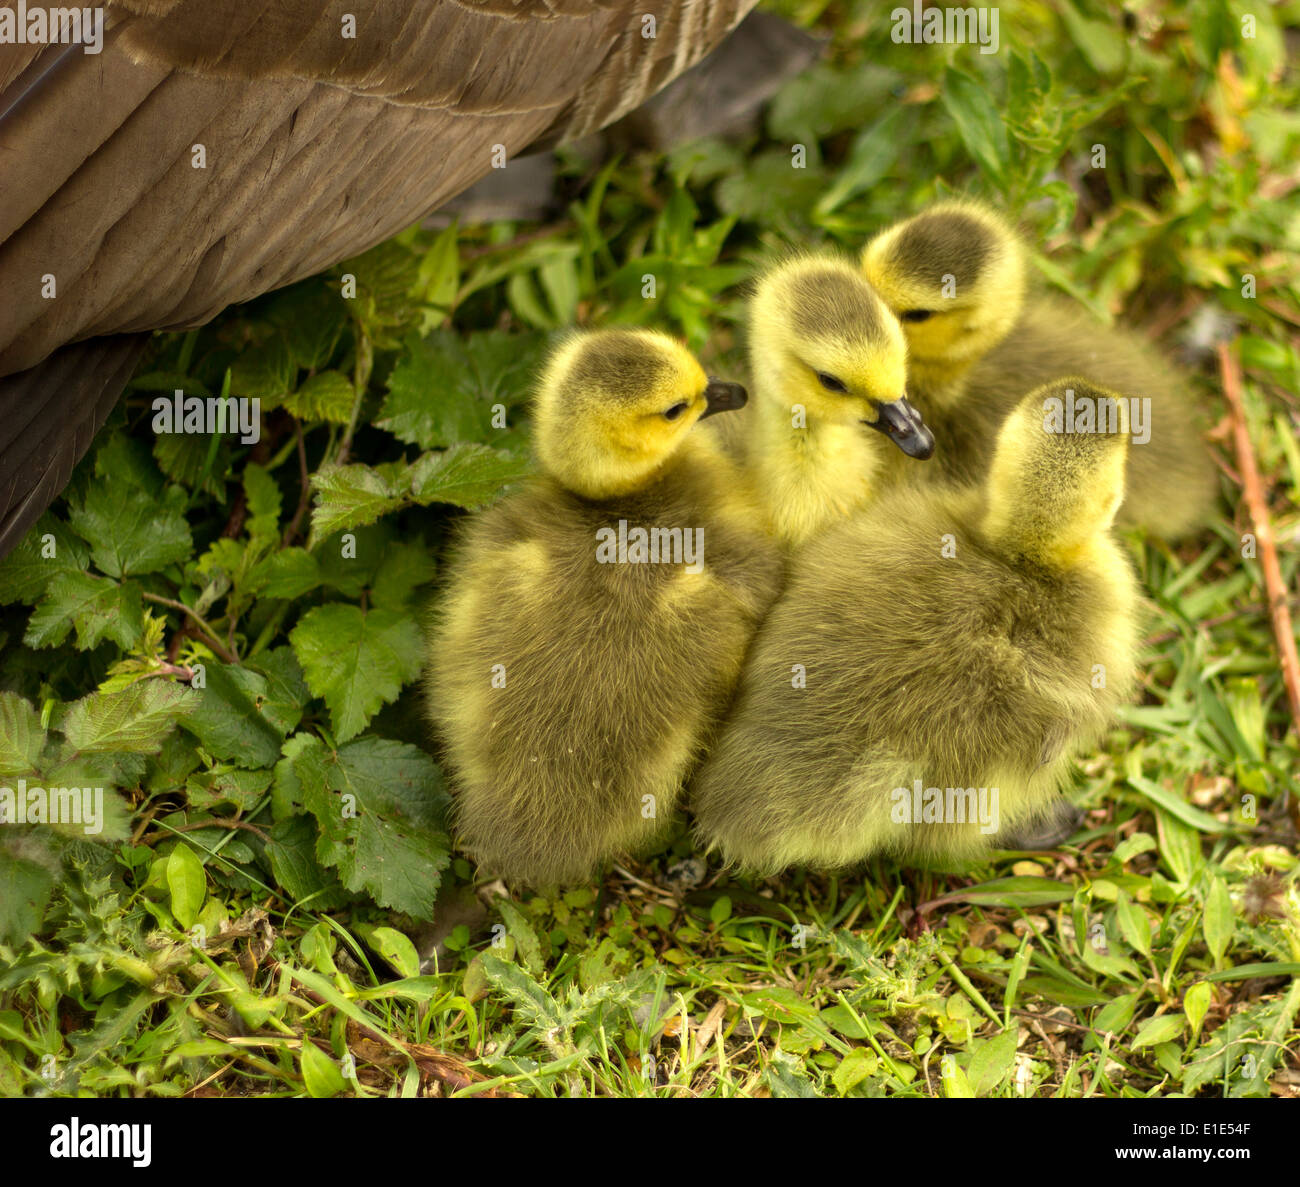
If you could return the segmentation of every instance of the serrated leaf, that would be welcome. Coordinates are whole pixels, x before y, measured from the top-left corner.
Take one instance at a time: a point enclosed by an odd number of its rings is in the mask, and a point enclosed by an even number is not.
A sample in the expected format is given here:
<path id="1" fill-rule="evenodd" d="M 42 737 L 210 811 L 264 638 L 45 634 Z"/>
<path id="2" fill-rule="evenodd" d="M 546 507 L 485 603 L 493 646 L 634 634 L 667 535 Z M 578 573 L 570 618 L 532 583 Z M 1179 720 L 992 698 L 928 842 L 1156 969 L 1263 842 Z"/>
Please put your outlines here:
<path id="1" fill-rule="evenodd" d="M 282 494 L 276 481 L 265 468 L 251 461 L 245 466 L 243 474 L 244 486 L 249 515 L 245 525 L 250 537 L 276 539 L 279 534 L 279 519 L 282 507 Z"/>
<path id="2" fill-rule="evenodd" d="M 55 875 L 59 867 L 59 859 L 40 842 L 0 835 L 0 884 L 5 888 L 0 897 L 0 943 L 20 946 L 40 926 L 55 883 Z"/>
<path id="3" fill-rule="evenodd" d="M 352 381 L 338 371 L 323 371 L 309 378 L 291 395 L 284 399 L 283 406 L 291 413 L 304 421 L 324 421 L 337 424 L 347 424 L 350 420 L 356 394 Z"/>
<path id="4" fill-rule="evenodd" d="M 415 679 L 420 672 L 422 644 L 420 632 L 409 617 L 393 610 L 376 607 L 367 612 L 351 604 L 332 603 L 309 610 L 290 634 L 290 640 L 312 694 L 326 700 L 336 738 L 343 742 L 357 736 L 383 704 L 394 701 L 404 685 Z"/>
<path id="5" fill-rule="evenodd" d="M 490 951 L 485 951 L 480 954 L 483 972 L 489 983 L 511 1003 L 524 1023 L 539 1031 L 554 1031 L 563 1027 L 563 1018 L 560 1006 L 544 986 L 517 963 L 503 960 Z"/>
<path id="6" fill-rule="evenodd" d="M 305 905 L 316 911 L 333 910 L 348 901 L 349 895 L 333 872 L 324 868 L 316 854 L 319 833 L 312 817 L 296 815 L 279 821 L 271 829 L 271 838 L 266 849 L 277 884 L 291 899 L 295 905 Z"/>
<path id="7" fill-rule="evenodd" d="M 186 782 L 187 799 L 192 808 L 207 810 L 225 802 L 234 805 L 241 814 L 252 809 L 272 782 L 271 770 L 246 770 L 230 767 L 220 767 L 191 776 Z"/>
<path id="8" fill-rule="evenodd" d="M 290 728 L 277 714 L 279 709 L 270 700 L 270 685 L 266 677 L 246 667 L 215 662 L 205 664 L 204 688 L 193 690 L 193 710 L 182 723 L 184 729 L 195 736 L 215 759 L 245 768 L 271 768 L 278 759 L 282 740 Z"/>
<path id="9" fill-rule="evenodd" d="M 231 368 L 230 379 L 230 393 L 236 397 L 257 398 L 262 402 L 261 409 L 264 414 L 277 406 L 293 391 L 298 370 L 289 348 L 283 337 L 277 334 L 264 344 L 241 351 Z"/>
<path id="10" fill-rule="evenodd" d="M 441 453 L 425 454 L 413 463 L 410 469 L 410 484 L 415 500 L 423 505 L 435 502 L 452 504 L 470 510 L 478 509 L 495 500 L 506 485 L 520 480 L 532 471 L 531 463 L 520 457 L 483 445 L 460 445 Z"/>
<path id="11" fill-rule="evenodd" d="M 81 504 L 69 504 L 70 525 L 90 544 L 93 563 L 103 572 L 113 577 L 149 573 L 187 558 L 192 550 L 191 534 L 181 510 L 185 496 L 177 487 L 169 488 L 159 500 L 123 483 L 109 482 L 96 487 L 94 494 Z"/>
<path id="12" fill-rule="evenodd" d="M 27 775 L 35 771 L 37 762 L 47 734 L 41 726 L 40 715 L 32 705 L 16 693 L 0 690 L 0 776 Z"/>
<path id="13" fill-rule="evenodd" d="M 320 585 L 322 578 L 320 565 L 315 556 L 301 547 L 288 547 L 274 553 L 255 564 L 249 571 L 248 588 L 266 598 L 296 599 Z"/>
<path id="14" fill-rule="evenodd" d="M 312 534 L 314 541 L 322 540 L 338 531 L 370 524 L 384 515 L 403 506 L 409 499 L 410 485 L 406 470 L 395 466 L 372 467 L 360 464 L 341 466 L 331 464 L 322 466 L 312 478 L 316 502 L 312 515 Z"/>
<path id="15" fill-rule="evenodd" d="M 79 650 L 92 649 L 106 636 L 128 652 L 139 643 L 143 630 L 143 607 L 140 588 L 133 582 L 120 582 L 82 572 L 66 572 L 58 575 L 50 582 L 45 596 L 31 614 L 23 643 L 32 648 L 54 647 L 62 643 L 71 627 L 76 628 L 76 644 Z"/>
<path id="16" fill-rule="evenodd" d="M 371 585 L 371 596 L 373 605 L 398 609 L 406 607 L 416 589 L 434 579 L 437 567 L 428 549 L 420 543 L 393 541 L 387 548 Z"/>
<path id="17" fill-rule="evenodd" d="M 450 860 L 450 843 L 442 824 L 448 799 L 435 763 L 416 747 L 370 736 L 347 744 L 332 753 L 316 738 L 285 744 L 292 772 L 277 771 L 277 794 L 283 806 L 286 793 L 297 796 L 321 826 L 316 856 L 324 863 L 335 868 L 348 890 L 368 892 L 377 903 L 422 918 L 431 917 L 442 872 Z"/>
<path id="18" fill-rule="evenodd" d="M 538 976 L 543 975 L 545 964 L 537 935 L 528 918 L 509 900 L 499 897 L 496 905 L 506 925 L 507 934 L 515 941 L 517 954 L 529 971 Z"/>
<path id="19" fill-rule="evenodd" d="M 796 1058 L 776 1048 L 772 1053 L 764 1075 L 773 1098 L 817 1098 L 819 1094 L 802 1062 Z"/>
<path id="20" fill-rule="evenodd" d="M 32 604 L 38 601 L 52 579 L 59 574 L 84 570 L 89 561 L 89 549 L 64 523 L 46 512 L 8 556 L 0 560 L 0 605 L 16 602 Z"/>
<path id="21" fill-rule="evenodd" d="M 389 377 L 387 394 L 376 424 L 406 442 L 427 450 L 480 442 L 498 431 L 491 424 L 492 406 L 498 403 L 510 408 L 525 400 L 547 339 L 540 334 L 481 333 L 467 340 L 450 331 L 441 331 L 423 338 L 407 340 L 405 356 Z"/>
<path id="22" fill-rule="evenodd" d="M 171 913 L 183 929 L 188 930 L 197 918 L 207 894 L 205 871 L 199 857 L 183 842 L 179 842 L 167 859 L 166 878 L 170 896 Z"/>
<path id="23" fill-rule="evenodd" d="M 124 752 L 135 754 L 149 754 L 158 752 L 171 725 L 193 711 L 197 702 L 195 692 L 176 684 L 157 678 L 138 682 L 119 692 L 90 694 L 70 706 L 62 724 L 64 736 L 79 751 L 87 754 Z"/>

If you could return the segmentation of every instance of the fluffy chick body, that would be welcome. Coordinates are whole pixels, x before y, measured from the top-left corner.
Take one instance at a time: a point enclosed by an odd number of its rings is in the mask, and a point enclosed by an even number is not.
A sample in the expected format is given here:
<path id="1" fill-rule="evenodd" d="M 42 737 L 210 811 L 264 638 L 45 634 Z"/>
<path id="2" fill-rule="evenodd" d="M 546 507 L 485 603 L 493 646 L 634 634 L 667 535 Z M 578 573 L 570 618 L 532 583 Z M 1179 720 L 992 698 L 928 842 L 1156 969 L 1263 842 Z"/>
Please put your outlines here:
<path id="1" fill-rule="evenodd" d="M 743 868 L 766 875 L 793 864 L 837 869 L 883 851 L 914 859 L 952 859 L 973 855 L 993 839 L 965 800 L 966 822 L 911 820 L 913 789 L 997 789 L 997 830 L 1021 828 L 1050 811 L 1075 753 L 1101 735 L 1132 685 L 1137 640 L 1137 587 L 1130 566 L 1105 530 L 1122 491 L 1123 442 L 1024 442 L 1042 414 L 1033 403 L 1047 388 L 1029 398 L 1001 434 L 992 479 L 982 487 L 933 485 L 892 489 L 847 522 L 831 528 L 793 557 L 790 581 L 754 642 L 729 720 L 692 786 L 700 841 Z M 898 789 L 903 789 L 910 817 L 900 822 Z"/>
<path id="2" fill-rule="evenodd" d="M 906 347 L 899 324 L 855 266 L 832 255 L 799 255 L 773 266 L 759 278 L 750 308 L 749 343 L 755 402 L 748 412 L 747 465 L 772 535 L 786 548 L 794 548 L 866 504 L 876 495 L 894 449 L 927 458 L 934 442 L 905 399 Z"/>
<path id="3" fill-rule="evenodd" d="M 1190 382 L 1144 338 L 1122 327 L 1107 328 L 1074 303 L 1034 291 L 1026 301 L 1025 251 L 1015 231 L 989 207 L 965 199 L 941 203 L 880 233 L 863 251 L 864 272 L 902 323 L 909 350 L 908 392 L 936 436 L 936 456 L 931 467 L 907 476 L 962 481 L 983 477 L 1001 421 L 1029 390 L 1068 374 L 1079 374 L 1095 385 L 1123 396 L 1150 399 L 1150 440 L 1130 447 L 1126 499 L 1117 521 L 1123 526 L 1138 526 L 1165 539 L 1176 539 L 1200 527 L 1210 516 L 1216 494 L 1215 474 L 1202 438 Z"/>
<path id="4" fill-rule="evenodd" d="M 640 451 L 639 434 L 660 431 L 623 416 L 611 421 L 607 433 L 584 450 L 542 423 L 565 413 L 539 399 L 539 455 L 549 472 L 467 524 L 452 564 L 449 590 L 433 622 L 429 647 L 428 703 L 456 789 L 456 829 L 462 844 L 488 869 L 513 881 L 544 887 L 583 879 L 605 860 L 650 843 L 671 817 L 683 784 L 726 707 L 751 636 L 778 587 L 781 563 L 756 522 L 731 465 L 703 435 L 677 436 L 652 470 L 626 463 L 625 450 Z M 682 563 L 601 563 L 596 554 L 602 528 L 617 532 L 621 520 L 630 528 L 703 531 L 699 572 Z M 685 385 L 703 388 L 705 379 L 692 358 Z M 623 467 L 634 472 L 626 492 L 618 475 Z"/>

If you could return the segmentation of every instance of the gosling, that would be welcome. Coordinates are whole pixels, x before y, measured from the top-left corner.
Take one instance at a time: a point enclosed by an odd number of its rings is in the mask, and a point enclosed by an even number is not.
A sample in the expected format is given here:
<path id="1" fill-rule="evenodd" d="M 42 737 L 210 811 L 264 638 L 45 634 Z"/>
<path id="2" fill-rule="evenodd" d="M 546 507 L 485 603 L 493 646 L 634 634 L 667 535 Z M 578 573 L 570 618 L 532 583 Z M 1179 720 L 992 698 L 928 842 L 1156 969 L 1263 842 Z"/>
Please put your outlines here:
<path id="1" fill-rule="evenodd" d="M 897 486 L 850 520 L 827 531 L 795 557 L 789 582 L 754 642 L 730 717 L 692 786 L 699 840 L 739 867 L 767 875 L 795 863 L 834 870 L 883 852 L 926 863 L 974 857 L 1003 830 L 1022 830 L 1052 812 L 1074 756 L 1099 738 L 1132 688 L 1138 638 L 1138 593 L 1134 574 L 1108 531 L 1123 497 L 1127 433 L 1125 404 L 1078 378 L 1044 386 L 1024 398 L 1002 425 L 987 479 L 981 486 Z M 1053 411 L 1069 389 L 1077 399 L 1103 400 L 1112 432 L 1087 435 L 1049 432 Z"/>
<path id="2" fill-rule="evenodd" d="M 710 379 L 681 343 L 655 332 L 613 330 L 575 334 L 548 361 L 535 401 L 534 434 L 541 475 L 523 490 L 469 521 L 454 556 L 446 591 L 428 632 L 428 706 L 455 793 L 455 825 L 462 845 L 485 869 L 514 883 L 548 887 L 581 881 L 613 857 L 651 845 L 672 816 L 685 781 L 725 710 L 752 634 L 778 589 L 782 563 L 744 496 L 734 468 L 705 434 L 691 431 L 698 420 L 746 403 L 742 386 Z"/>

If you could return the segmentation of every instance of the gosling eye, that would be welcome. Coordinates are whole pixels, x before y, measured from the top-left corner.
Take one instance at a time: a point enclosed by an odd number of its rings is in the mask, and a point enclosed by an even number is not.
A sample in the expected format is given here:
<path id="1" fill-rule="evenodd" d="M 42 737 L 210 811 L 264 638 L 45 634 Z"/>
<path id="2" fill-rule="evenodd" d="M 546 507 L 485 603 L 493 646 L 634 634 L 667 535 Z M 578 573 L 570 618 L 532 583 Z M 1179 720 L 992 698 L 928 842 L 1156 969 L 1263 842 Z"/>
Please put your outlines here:
<path id="1" fill-rule="evenodd" d="M 903 311 L 900 316 L 902 321 L 913 323 L 919 323 L 928 320 L 933 314 L 933 310 L 919 309 Z"/>
<path id="2" fill-rule="evenodd" d="M 666 420 L 673 421 L 677 419 L 687 410 L 689 406 L 688 402 L 681 402 L 666 410 L 663 415 Z"/>
<path id="3" fill-rule="evenodd" d="M 823 372 L 816 372 L 817 378 L 821 384 L 826 390 L 837 393 L 845 393 L 849 390 L 841 380 L 834 376 Z"/>

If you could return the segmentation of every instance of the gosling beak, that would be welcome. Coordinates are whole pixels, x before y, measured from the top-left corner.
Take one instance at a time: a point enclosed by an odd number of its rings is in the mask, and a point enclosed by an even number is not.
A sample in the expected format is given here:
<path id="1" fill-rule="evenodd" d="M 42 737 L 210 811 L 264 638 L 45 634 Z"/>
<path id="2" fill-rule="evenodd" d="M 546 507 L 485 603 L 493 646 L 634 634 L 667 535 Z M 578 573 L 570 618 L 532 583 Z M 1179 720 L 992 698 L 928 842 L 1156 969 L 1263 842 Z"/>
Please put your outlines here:
<path id="1" fill-rule="evenodd" d="M 707 406 L 700 419 L 725 411 L 741 409 L 747 402 L 748 396 L 746 390 L 742 385 L 710 378 L 704 393 Z"/>
<path id="2" fill-rule="evenodd" d="M 876 405 L 877 419 L 866 423 L 889 437 L 907 456 L 921 460 L 928 459 L 934 451 L 934 437 L 916 409 L 905 397 L 889 402 L 883 402 Z"/>

